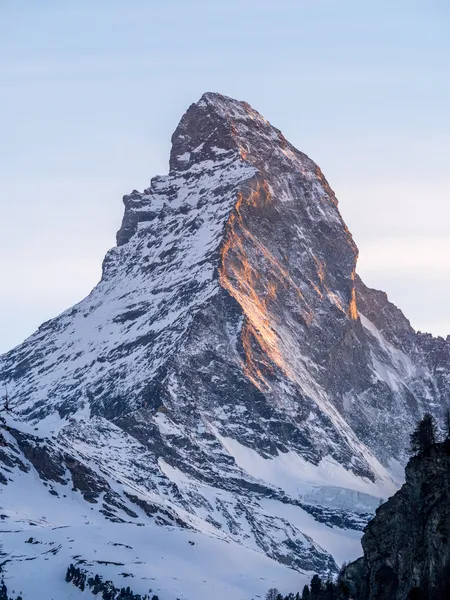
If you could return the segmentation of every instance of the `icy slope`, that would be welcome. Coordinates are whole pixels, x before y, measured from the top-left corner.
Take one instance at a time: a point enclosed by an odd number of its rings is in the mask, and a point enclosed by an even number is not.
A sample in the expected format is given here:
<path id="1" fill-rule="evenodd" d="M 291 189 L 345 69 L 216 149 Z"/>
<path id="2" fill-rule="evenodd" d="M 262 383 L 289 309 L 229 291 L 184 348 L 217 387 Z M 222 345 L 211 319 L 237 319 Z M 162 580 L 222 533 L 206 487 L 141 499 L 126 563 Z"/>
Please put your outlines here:
<path id="1" fill-rule="evenodd" d="M 88 508 L 121 527 L 143 516 L 162 527 L 185 528 L 240 547 L 305 572 L 335 570 L 336 562 L 356 556 L 359 533 L 369 513 L 399 485 L 395 475 L 404 461 L 409 429 L 424 409 L 439 415 L 449 403 L 450 341 L 415 333 L 407 320 L 382 292 L 368 289 L 356 275 L 357 248 L 339 213 L 337 199 L 317 165 L 287 142 L 281 133 L 245 103 L 216 94 L 206 94 L 186 112 L 173 136 L 169 175 L 152 179 L 150 189 L 124 196 L 125 214 L 115 247 L 105 256 L 102 279 L 87 298 L 55 319 L 44 324 L 28 340 L 0 358 L 0 378 L 8 383 L 12 412 L 9 417 L 18 449 L 32 463 L 26 481 L 57 491 L 55 485 L 79 488 Z M 14 463 L 14 452 L 4 463 L 7 493 L 14 493 L 20 466 Z M 66 510 L 66 498 L 58 492 L 62 515 Z"/>
<path id="2" fill-rule="evenodd" d="M 283 586 L 286 592 L 303 584 L 306 577 L 266 557 L 262 553 L 246 548 L 223 535 L 213 535 L 207 523 L 191 529 L 176 526 L 162 527 L 135 506 L 136 518 L 132 519 L 124 511 L 120 515 L 128 520 L 119 523 L 106 521 L 96 504 L 92 505 L 83 500 L 79 492 L 61 484 L 52 484 L 53 490 L 58 496 L 51 495 L 31 467 L 29 473 L 19 472 L 2 492 L 1 552 L 2 575 L 10 593 L 21 594 L 24 599 L 43 600 L 50 597 L 54 600 L 65 600 L 69 598 L 93 598 L 90 592 L 82 593 L 63 579 L 69 564 L 79 564 L 88 574 L 98 574 L 106 580 L 112 580 L 117 587 L 130 586 L 135 593 L 151 593 L 168 600 L 191 598 L 209 598 L 211 594 L 224 599 L 232 596 L 243 600 L 264 594 L 267 588 L 274 585 Z"/>
<path id="3" fill-rule="evenodd" d="M 359 552 L 360 531 L 335 528 L 318 521 L 308 510 L 313 507 L 299 503 L 289 508 L 280 490 L 268 482 L 264 490 L 262 480 L 247 477 L 246 482 L 255 488 L 235 493 L 196 482 L 162 461 L 159 469 L 138 443 L 99 417 L 88 424 L 82 421 L 72 426 L 70 436 L 62 430 L 43 439 L 28 431 L 16 429 L 17 423 L 9 422 L 4 435 L 7 445 L 0 449 L 0 518 L 2 575 L 10 592 L 22 593 L 23 598 L 45 599 L 50 592 L 54 600 L 89 596 L 87 590 L 84 595 L 63 580 L 69 563 L 79 565 L 91 576 L 97 574 L 119 587 L 130 586 L 135 593 L 153 593 L 163 599 L 202 598 L 214 594 L 223 599 L 231 593 L 242 599 L 262 596 L 272 585 L 287 591 L 302 587 L 313 572 L 336 569 L 330 553 L 353 559 Z M 340 518 L 340 511 L 319 511 L 321 519 Z M 359 527 L 364 520 L 355 513 L 349 525 Z M 323 547 L 314 541 L 315 537 L 322 537 Z M 348 510 L 341 515 L 349 519 Z"/>

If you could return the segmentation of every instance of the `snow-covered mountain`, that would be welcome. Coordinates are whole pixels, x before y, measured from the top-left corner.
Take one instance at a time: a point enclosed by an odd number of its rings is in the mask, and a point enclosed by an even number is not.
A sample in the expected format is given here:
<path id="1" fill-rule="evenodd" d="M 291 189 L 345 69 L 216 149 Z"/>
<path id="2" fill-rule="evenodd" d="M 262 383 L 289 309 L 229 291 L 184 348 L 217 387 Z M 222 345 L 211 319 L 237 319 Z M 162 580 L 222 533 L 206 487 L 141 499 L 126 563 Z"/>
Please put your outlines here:
<path id="1" fill-rule="evenodd" d="M 36 579 L 57 598 L 68 598 L 64 574 L 69 563 L 78 561 L 120 585 L 125 580 L 141 594 L 151 588 L 164 600 L 210 595 L 251 599 L 272 586 L 297 589 L 312 571 L 335 571 L 336 564 L 359 555 L 360 530 L 381 499 L 396 491 L 410 428 L 425 409 L 440 417 L 450 400 L 450 340 L 417 333 L 384 293 L 367 288 L 355 272 L 358 250 L 339 212 L 337 199 L 318 166 L 246 103 L 208 92 L 187 110 L 173 136 L 169 175 L 152 179 L 150 188 L 124 197 L 125 213 L 116 246 L 104 258 L 102 279 L 86 299 L 43 326 L 22 344 L 0 358 L 0 374 L 11 395 L 6 448 L 0 448 L 0 502 L 5 579 L 19 588 L 24 559 L 36 567 Z M 23 546 L 29 536 L 41 543 Z"/>

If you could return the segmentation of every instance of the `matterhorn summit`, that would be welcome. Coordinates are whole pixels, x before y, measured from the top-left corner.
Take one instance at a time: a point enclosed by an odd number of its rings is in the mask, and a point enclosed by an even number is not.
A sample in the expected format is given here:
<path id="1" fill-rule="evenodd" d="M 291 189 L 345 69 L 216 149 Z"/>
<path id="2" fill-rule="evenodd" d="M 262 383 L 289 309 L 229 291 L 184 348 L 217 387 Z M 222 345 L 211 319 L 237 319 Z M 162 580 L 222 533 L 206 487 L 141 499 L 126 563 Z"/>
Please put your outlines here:
<path id="1" fill-rule="evenodd" d="M 209 92 L 187 110 L 172 137 L 169 175 L 153 177 L 150 188 L 124 196 L 125 211 L 117 242 L 104 259 L 101 281 L 83 301 L 46 323 L 18 347 L 0 357 L 0 375 L 11 397 L 3 436 L 8 444 L 0 450 L 0 504 L 5 580 L 18 581 L 26 560 L 38 573 L 26 599 L 36 587 L 51 591 L 53 600 L 66 598 L 65 567 L 78 563 L 89 573 L 144 594 L 151 588 L 162 600 L 209 596 L 251 598 L 274 586 L 297 590 L 312 572 L 334 573 L 342 561 L 358 557 L 361 531 L 381 500 L 399 488 L 398 471 L 405 462 L 408 433 L 425 410 L 439 417 L 450 403 L 450 341 L 415 332 L 403 314 L 381 292 L 367 288 L 357 274 L 357 247 L 339 212 L 336 196 L 317 165 L 247 103 Z"/>

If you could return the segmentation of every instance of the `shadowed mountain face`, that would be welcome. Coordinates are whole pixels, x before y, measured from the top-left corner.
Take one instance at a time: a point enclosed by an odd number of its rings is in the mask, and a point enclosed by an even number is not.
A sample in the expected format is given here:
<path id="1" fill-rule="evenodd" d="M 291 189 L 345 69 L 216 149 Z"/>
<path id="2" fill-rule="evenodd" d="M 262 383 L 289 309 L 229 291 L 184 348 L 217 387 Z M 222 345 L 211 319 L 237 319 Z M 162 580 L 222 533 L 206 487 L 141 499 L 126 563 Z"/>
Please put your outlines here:
<path id="1" fill-rule="evenodd" d="M 326 553 L 269 511 L 262 517 L 252 504 L 266 497 L 295 505 L 305 493 L 316 520 L 330 523 L 324 506 L 359 529 L 354 513 L 354 494 L 368 494 L 362 512 L 373 510 L 371 497 L 389 495 L 395 488 L 389 477 L 396 460 L 404 463 L 408 432 L 425 409 L 439 417 L 450 402 L 450 341 L 417 333 L 384 293 L 367 288 L 355 273 L 358 250 L 339 212 L 337 199 L 316 163 L 297 150 L 250 105 L 210 92 L 189 108 L 173 135 L 169 175 L 152 179 L 150 188 L 124 197 L 125 213 L 116 246 L 105 256 L 102 279 L 89 296 L 60 316 L 42 325 L 29 339 L 0 359 L 1 377 L 8 382 L 15 422 L 32 424 L 46 436 L 50 430 L 77 455 L 83 443 L 85 461 L 109 468 L 112 474 L 125 460 L 122 446 L 102 460 L 94 449 L 103 435 L 109 441 L 112 429 L 133 448 L 133 469 L 127 471 L 124 487 L 139 485 L 140 494 L 153 493 L 176 509 L 191 512 L 245 545 L 250 543 L 274 559 L 299 568 L 327 568 Z M 213 507 L 198 486 L 207 486 L 232 496 Z M 272 477 L 268 465 L 282 465 Z M 247 497 L 245 510 L 239 503 L 239 495 Z M 226 516 L 223 526 L 214 511 Z"/>
<path id="2" fill-rule="evenodd" d="M 399 491 L 376 511 L 376 515 L 366 527 L 362 540 L 364 556 L 346 567 L 343 577 L 356 600 L 447 600 L 450 596 L 450 441 L 431 446 L 426 452 L 411 459 L 406 468 L 406 481 Z"/>

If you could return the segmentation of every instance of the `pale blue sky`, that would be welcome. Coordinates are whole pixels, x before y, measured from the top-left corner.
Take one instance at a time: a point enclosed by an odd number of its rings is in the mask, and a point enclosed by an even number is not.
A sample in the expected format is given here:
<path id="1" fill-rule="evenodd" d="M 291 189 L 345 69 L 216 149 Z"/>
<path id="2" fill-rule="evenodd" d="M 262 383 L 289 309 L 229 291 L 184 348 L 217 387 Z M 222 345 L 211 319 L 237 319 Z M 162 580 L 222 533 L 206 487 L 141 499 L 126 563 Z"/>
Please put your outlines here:
<path id="1" fill-rule="evenodd" d="M 1 209 L 0 262 L 2 292 L 0 298 L 0 351 L 5 351 L 28 336 L 37 326 L 85 296 L 99 278 L 102 256 L 112 244 L 122 216 L 122 194 L 147 186 L 151 176 L 167 172 L 170 137 L 183 112 L 206 91 L 217 91 L 249 102 L 300 148 L 318 162 L 339 198 L 342 213 L 360 249 L 359 271 L 368 285 L 384 289 L 417 328 L 443 335 L 450 333 L 449 143 L 450 139 L 450 9 L 447 0 L 376 2 L 316 0 L 182 1 L 104 0 L 0 0 L 0 199 Z"/>

